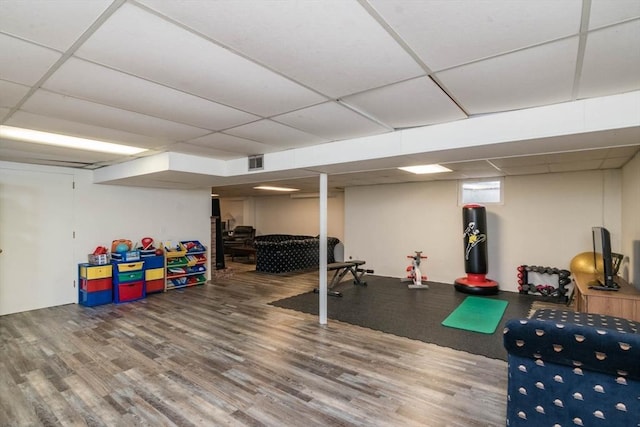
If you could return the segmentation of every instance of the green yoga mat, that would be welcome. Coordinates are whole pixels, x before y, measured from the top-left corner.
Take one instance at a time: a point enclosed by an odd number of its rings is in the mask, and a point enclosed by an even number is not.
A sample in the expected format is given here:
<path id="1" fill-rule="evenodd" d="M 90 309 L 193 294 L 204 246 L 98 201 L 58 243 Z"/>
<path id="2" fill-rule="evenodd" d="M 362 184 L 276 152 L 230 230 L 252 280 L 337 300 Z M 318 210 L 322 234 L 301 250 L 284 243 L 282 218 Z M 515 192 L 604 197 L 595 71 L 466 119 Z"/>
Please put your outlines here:
<path id="1" fill-rule="evenodd" d="M 488 334 L 494 333 L 503 315 L 508 304 L 507 301 L 472 296 L 468 296 L 441 324 L 448 327 Z"/>

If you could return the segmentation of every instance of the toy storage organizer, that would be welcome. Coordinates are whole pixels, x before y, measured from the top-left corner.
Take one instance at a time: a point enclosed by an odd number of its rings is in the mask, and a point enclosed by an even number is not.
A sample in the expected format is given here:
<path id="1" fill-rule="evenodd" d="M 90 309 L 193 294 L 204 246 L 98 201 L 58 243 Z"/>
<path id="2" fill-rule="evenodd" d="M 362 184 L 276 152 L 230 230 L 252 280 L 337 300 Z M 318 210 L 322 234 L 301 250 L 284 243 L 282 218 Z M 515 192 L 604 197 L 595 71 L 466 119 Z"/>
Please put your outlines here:
<path id="1" fill-rule="evenodd" d="M 94 306 L 111 303 L 113 298 L 112 293 L 112 264 L 102 265 L 91 265 L 87 263 L 78 264 L 78 303 L 87 306 Z"/>
<path id="2" fill-rule="evenodd" d="M 145 289 L 145 282 L 144 261 L 128 262 L 120 262 L 112 260 L 113 270 L 113 302 L 120 303 L 133 301 L 145 298 L 146 294 Z"/>
<path id="3" fill-rule="evenodd" d="M 165 245 L 166 275 L 166 290 L 201 285 L 206 282 L 206 278 L 207 248 L 197 241 L 181 241 L 174 247 Z"/>
<path id="4" fill-rule="evenodd" d="M 111 262 L 105 265 L 96 265 L 88 263 L 78 264 L 78 303 L 85 306 L 94 306 L 112 303 L 122 303 L 134 301 L 145 298 L 147 294 L 162 292 L 172 289 L 201 285 L 206 283 L 207 248 L 197 241 L 180 241 L 176 247 L 165 247 L 164 255 L 156 255 L 155 251 L 131 251 L 111 257 Z"/>
<path id="5" fill-rule="evenodd" d="M 165 260 L 163 255 L 157 255 L 147 256 L 143 253 L 142 258 L 145 263 L 144 267 L 145 273 L 145 289 L 147 294 L 159 292 L 163 292 L 165 289 Z"/>

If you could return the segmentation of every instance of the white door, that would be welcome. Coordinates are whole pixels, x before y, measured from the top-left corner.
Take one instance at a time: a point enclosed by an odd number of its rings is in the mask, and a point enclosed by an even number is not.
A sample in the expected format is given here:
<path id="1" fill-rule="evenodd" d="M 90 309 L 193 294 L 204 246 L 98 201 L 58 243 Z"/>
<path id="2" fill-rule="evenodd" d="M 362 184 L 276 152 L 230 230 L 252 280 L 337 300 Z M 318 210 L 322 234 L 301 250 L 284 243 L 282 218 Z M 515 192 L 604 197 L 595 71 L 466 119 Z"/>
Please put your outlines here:
<path id="1" fill-rule="evenodd" d="M 72 174 L 33 171 L 7 168 L 0 165 L 0 251 L 0 315 L 77 302 L 77 289 L 73 286 L 77 268 L 74 264 L 73 243 L 73 178 Z"/>

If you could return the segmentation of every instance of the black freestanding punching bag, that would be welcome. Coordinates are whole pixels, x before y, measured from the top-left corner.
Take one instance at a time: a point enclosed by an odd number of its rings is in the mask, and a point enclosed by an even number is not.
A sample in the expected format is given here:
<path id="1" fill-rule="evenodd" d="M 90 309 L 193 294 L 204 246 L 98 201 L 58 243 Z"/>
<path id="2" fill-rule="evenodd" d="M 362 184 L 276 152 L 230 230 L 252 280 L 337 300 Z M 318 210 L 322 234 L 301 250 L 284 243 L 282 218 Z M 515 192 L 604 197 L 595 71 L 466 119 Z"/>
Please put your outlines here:
<path id="1" fill-rule="evenodd" d="M 473 204 L 463 206 L 463 227 L 464 233 L 463 237 L 464 245 L 465 269 L 467 276 L 462 278 L 458 278 L 454 283 L 456 290 L 467 293 L 488 295 L 498 293 L 498 283 L 486 278 L 488 270 L 487 241 L 486 218 L 486 210 L 484 206 Z"/>

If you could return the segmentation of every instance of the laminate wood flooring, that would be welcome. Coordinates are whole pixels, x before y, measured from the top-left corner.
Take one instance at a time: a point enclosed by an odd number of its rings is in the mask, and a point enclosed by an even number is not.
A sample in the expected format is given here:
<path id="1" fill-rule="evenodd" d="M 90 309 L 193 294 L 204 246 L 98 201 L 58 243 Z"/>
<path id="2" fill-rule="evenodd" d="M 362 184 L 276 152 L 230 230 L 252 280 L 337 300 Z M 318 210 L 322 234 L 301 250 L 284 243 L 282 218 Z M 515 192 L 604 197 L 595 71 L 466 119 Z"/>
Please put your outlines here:
<path id="1" fill-rule="evenodd" d="M 316 316 L 271 306 L 269 302 L 309 291 L 318 285 L 318 272 L 283 275 L 243 273 L 248 268 L 230 263 L 231 274 L 214 279 L 216 283 L 149 296 L 144 300 L 118 305 L 111 304 L 91 308 L 73 304 L 0 317 L 0 426 L 418 426 L 503 426 L 505 422 L 507 373 L 505 362 L 335 321 L 321 327 Z"/>

